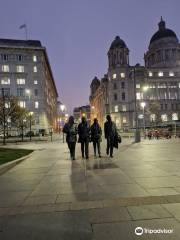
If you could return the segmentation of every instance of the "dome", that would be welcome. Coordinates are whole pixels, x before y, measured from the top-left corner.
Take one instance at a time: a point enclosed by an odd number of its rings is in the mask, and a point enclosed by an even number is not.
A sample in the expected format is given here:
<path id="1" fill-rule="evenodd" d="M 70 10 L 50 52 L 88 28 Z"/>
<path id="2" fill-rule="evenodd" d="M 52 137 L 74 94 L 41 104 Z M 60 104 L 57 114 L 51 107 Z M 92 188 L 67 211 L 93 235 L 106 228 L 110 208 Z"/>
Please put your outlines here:
<path id="1" fill-rule="evenodd" d="M 112 43 L 110 47 L 110 50 L 117 48 L 127 48 L 127 47 L 124 41 L 122 39 L 121 40 L 119 36 L 116 36 L 116 37 Z"/>
<path id="2" fill-rule="evenodd" d="M 161 16 L 161 20 L 159 24 L 159 29 L 152 37 L 150 41 L 150 45 L 151 44 L 157 40 L 164 38 L 171 37 L 176 38 L 174 39 L 178 40 L 176 35 L 175 32 L 170 29 L 167 29 L 166 26 L 165 22 L 162 18 Z"/>

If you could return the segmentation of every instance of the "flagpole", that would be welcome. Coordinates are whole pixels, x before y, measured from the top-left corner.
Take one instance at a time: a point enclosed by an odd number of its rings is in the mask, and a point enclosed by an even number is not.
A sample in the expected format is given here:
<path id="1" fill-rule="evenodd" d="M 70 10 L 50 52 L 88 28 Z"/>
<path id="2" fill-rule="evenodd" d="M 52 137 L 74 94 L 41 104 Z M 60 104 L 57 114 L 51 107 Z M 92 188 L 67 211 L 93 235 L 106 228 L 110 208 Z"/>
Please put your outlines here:
<path id="1" fill-rule="evenodd" d="M 26 27 L 25 28 L 25 32 L 26 40 L 28 40 L 28 34 L 27 25 L 25 25 Z"/>

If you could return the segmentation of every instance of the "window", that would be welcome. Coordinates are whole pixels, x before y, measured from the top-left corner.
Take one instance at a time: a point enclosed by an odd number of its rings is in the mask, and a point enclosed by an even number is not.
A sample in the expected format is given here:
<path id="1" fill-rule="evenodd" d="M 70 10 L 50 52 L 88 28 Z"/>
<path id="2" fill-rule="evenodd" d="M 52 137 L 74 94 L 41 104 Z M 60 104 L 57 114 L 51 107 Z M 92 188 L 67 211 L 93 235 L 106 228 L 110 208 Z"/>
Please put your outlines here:
<path id="1" fill-rule="evenodd" d="M 10 88 L 3 88 L 2 91 L 2 96 L 4 93 L 4 96 L 10 96 Z"/>
<path id="2" fill-rule="evenodd" d="M 122 105 L 122 111 L 127 111 L 126 105 Z"/>
<path id="3" fill-rule="evenodd" d="M 117 104 L 114 108 L 114 111 L 117 112 L 118 112 L 118 106 Z"/>
<path id="4" fill-rule="evenodd" d="M 155 121 L 156 117 L 156 115 L 155 114 L 151 114 L 150 116 L 150 120 L 151 122 Z"/>
<path id="5" fill-rule="evenodd" d="M 125 100 L 125 92 L 123 92 L 122 95 L 122 100 Z"/>
<path id="6" fill-rule="evenodd" d="M 165 122 L 167 121 L 167 114 L 162 114 L 161 117 L 162 121 Z"/>
<path id="7" fill-rule="evenodd" d="M 121 78 L 125 78 L 125 73 L 120 73 Z"/>
<path id="8" fill-rule="evenodd" d="M 24 85 L 25 83 L 25 79 L 18 78 L 17 80 L 17 84 L 20 85 Z"/>
<path id="9" fill-rule="evenodd" d="M 3 61 L 7 61 L 8 59 L 8 55 L 6 54 L 2 54 L 1 56 Z"/>
<path id="10" fill-rule="evenodd" d="M 37 96 L 38 96 L 38 89 L 35 89 L 34 91 L 34 95 Z"/>
<path id="11" fill-rule="evenodd" d="M 149 77 L 152 77 L 153 75 L 154 74 L 150 71 L 148 74 Z"/>
<path id="12" fill-rule="evenodd" d="M 9 65 L 2 65 L 2 71 L 5 72 L 9 72 Z"/>
<path id="13" fill-rule="evenodd" d="M 24 101 L 19 101 L 19 105 L 21 108 L 25 108 L 26 106 L 26 102 Z"/>
<path id="14" fill-rule="evenodd" d="M 113 75 L 113 79 L 116 79 L 116 76 L 118 75 L 114 74 Z"/>
<path id="15" fill-rule="evenodd" d="M 8 85 L 10 84 L 10 79 L 8 78 L 4 78 L 2 79 L 1 80 L 1 84 Z"/>
<path id="16" fill-rule="evenodd" d="M 37 85 L 38 83 L 38 81 L 36 80 L 34 80 L 34 84 Z"/>
<path id="17" fill-rule="evenodd" d="M 4 104 L 5 108 L 10 108 L 10 102 L 5 102 L 5 106 Z"/>
<path id="18" fill-rule="evenodd" d="M 39 108 L 39 102 L 37 100 L 35 103 L 35 107 L 36 109 Z"/>
<path id="19" fill-rule="evenodd" d="M 179 89 L 180 87 L 180 82 L 179 84 Z"/>
<path id="20" fill-rule="evenodd" d="M 33 55 L 33 62 L 37 62 L 37 56 L 35 55 Z"/>
<path id="21" fill-rule="evenodd" d="M 174 76 L 174 72 L 170 71 L 169 74 L 170 77 L 173 77 Z"/>
<path id="22" fill-rule="evenodd" d="M 18 61 L 22 61 L 23 58 L 22 55 L 17 55 L 17 59 Z"/>
<path id="23" fill-rule="evenodd" d="M 113 88 L 116 89 L 117 89 L 117 85 L 118 84 L 114 83 Z"/>
<path id="24" fill-rule="evenodd" d="M 18 65 L 17 68 L 17 72 L 21 73 L 24 72 L 24 66 L 20 65 Z"/>
<path id="25" fill-rule="evenodd" d="M 33 68 L 33 72 L 37 72 L 37 66 L 34 66 Z"/>
<path id="26" fill-rule="evenodd" d="M 136 99 L 139 100 L 141 99 L 141 94 L 142 93 L 138 92 L 136 94 Z"/>
<path id="27" fill-rule="evenodd" d="M 25 89 L 23 88 L 17 88 L 17 96 L 20 97 L 24 97 L 25 95 Z"/>
<path id="28" fill-rule="evenodd" d="M 178 114 L 177 113 L 173 113 L 172 116 L 172 120 L 176 121 L 177 119 L 178 121 Z"/>
<path id="29" fill-rule="evenodd" d="M 114 94 L 114 100 L 117 101 L 117 94 Z"/>
<path id="30" fill-rule="evenodd" d="M 125 87 L 125 82 L 121 82 L 121 88 L 124 89 Z"/>
<path id="31" fill-rule="evenodd" d="M 136 84 L 136 88 L 140 88 L 140 84 Z"/>
<path id="32" fill-rule="evenodd" d="M 158 74 L 159 77 L 163 77 L 164 75 L 164 74 L 161 70 Z"/>
<path id="33" fill-rule="evenodd" d="M 122 120 L 123 123 L 127 123 L 127 121 L 126 117 L 123 117 Z"/>

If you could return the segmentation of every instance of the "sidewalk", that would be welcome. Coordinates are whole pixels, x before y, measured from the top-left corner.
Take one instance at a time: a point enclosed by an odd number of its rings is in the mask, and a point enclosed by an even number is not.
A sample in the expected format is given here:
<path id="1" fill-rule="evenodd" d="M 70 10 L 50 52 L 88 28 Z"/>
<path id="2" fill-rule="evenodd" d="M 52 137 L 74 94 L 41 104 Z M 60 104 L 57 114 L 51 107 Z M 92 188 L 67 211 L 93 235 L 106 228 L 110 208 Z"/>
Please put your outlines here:
<path id="1" fill-rule="evenodd" d="M 173 239 L 178 240 L 180 235 L 180 157 L 180 147 L 179 149 L 180 140 L 177 139 L 173 140 L 146 140 L 137 144 L 131 144 L 130 140 L 124 140 L 118 151 L 115 151 L 114 158 L 110 159 L 104 155 L 101 159 L 94 159 L 91 146 L 90 159 L 84 163 L 80 156 L 80 148 L 78 144 L 76 161 L 70 162 L 69 155 L 66 144 L 58 142 L 50 143 L 34 143 L 14 146 L 21 148 L 32 148 L 36 150 L 31 157 L 6 173 L 0 177 L 0 239 L 75 239 L 112 240 L 127 239 Z M 134 230 L 137 226 L 153 228 L 162 228 L 175 229 L 173 234 L 165 234 L 152 235 L 143 234 L 140 238 L 134 234 Z M 102 150 L 102 154 L 106 151 L 103 143 Z M 84 167 L 86 164 L 86 172 Z"/>

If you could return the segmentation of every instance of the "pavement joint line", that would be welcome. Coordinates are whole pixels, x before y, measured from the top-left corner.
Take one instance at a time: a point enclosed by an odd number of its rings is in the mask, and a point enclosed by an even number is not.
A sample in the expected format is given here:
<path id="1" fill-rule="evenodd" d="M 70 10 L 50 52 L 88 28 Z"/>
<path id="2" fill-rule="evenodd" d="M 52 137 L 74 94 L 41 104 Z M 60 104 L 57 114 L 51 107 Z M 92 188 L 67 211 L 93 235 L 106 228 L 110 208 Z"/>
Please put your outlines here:
<path id="1" fill-rule="evenodd" d="M 14 207 L 1 207 L 0 210 L 0 216 L 25 214 L 34 213 L 56 212 L 73 211 L 77 211 L 95 209 L 99 209 L 115 207 L 120 207 L 137 206 L 142 207 L 140 206 L 147 205 L 155 205 L 160 204 L 164 209 L 163 204 L 179 203 L 176 200 L 176 198 L 174 202 L 170 202 L 166 201 L 166 197 L 163 197 L 156 196 L 152 197 L 146 197 L 124 198 L 118 198 L 109 200 L 93 201 L 85 201 L 67 202 L 55 204 L 43 204 L 29 205 L 23 206 L 22 204 Z M 132 218 L 131 214 L 128 212 L 131 218 Z"/>

